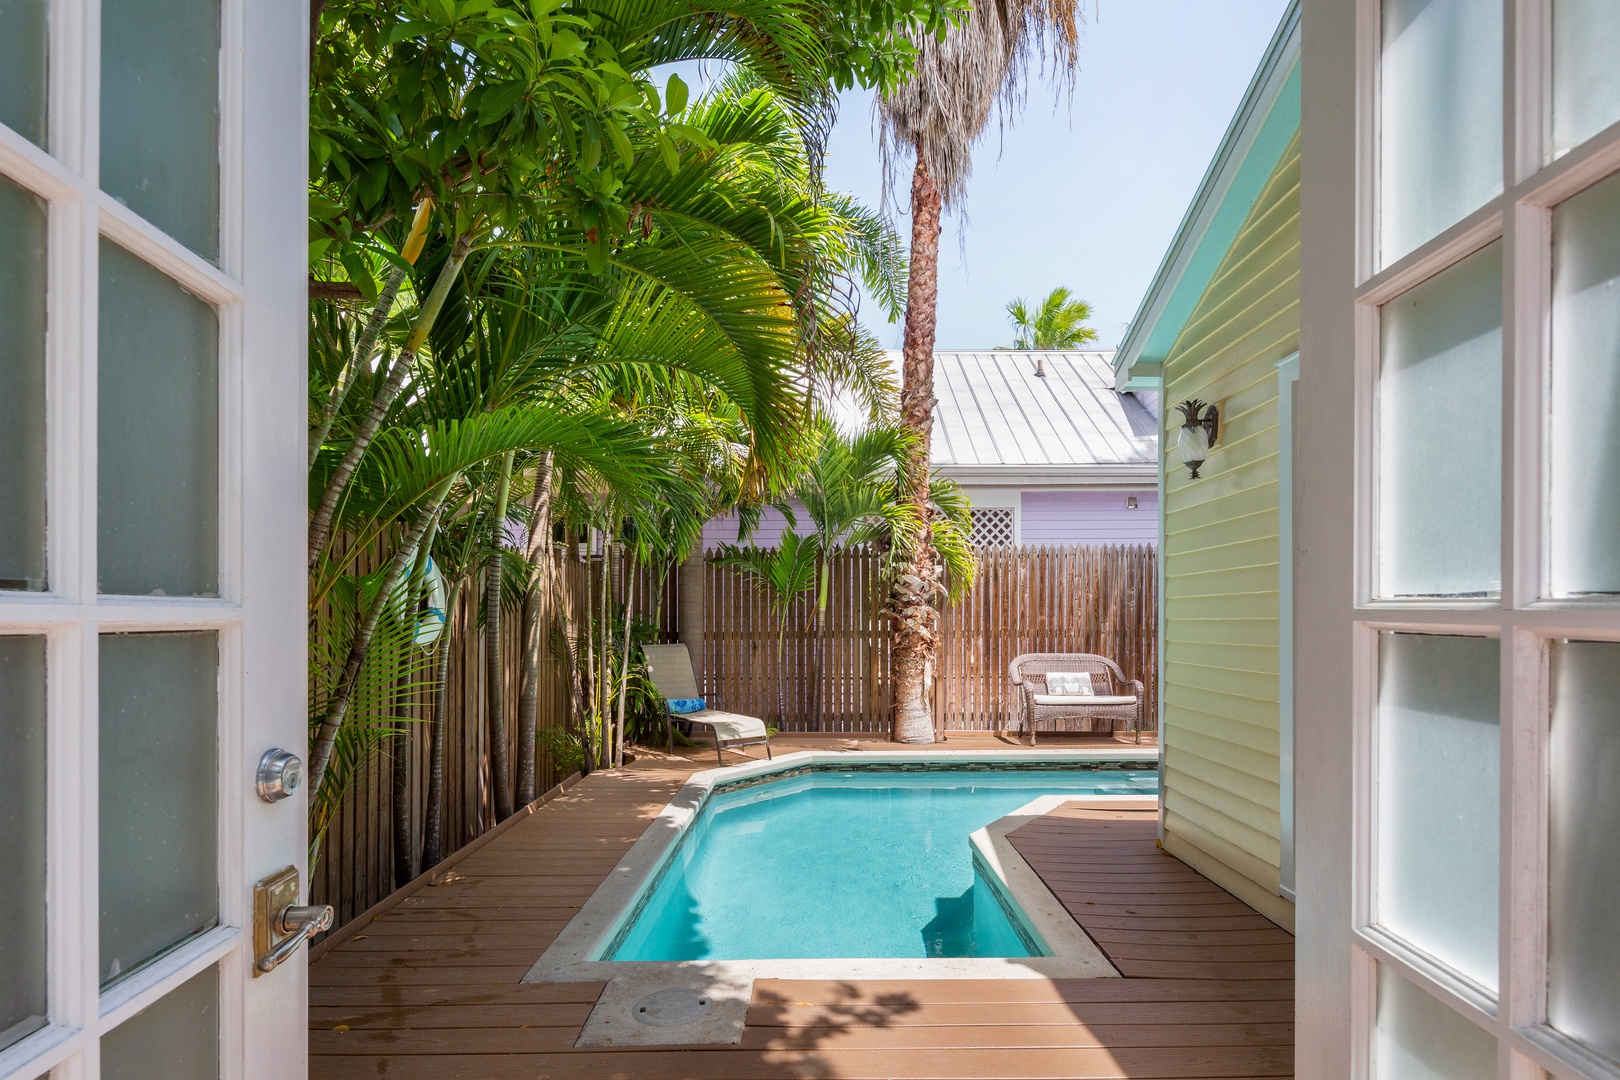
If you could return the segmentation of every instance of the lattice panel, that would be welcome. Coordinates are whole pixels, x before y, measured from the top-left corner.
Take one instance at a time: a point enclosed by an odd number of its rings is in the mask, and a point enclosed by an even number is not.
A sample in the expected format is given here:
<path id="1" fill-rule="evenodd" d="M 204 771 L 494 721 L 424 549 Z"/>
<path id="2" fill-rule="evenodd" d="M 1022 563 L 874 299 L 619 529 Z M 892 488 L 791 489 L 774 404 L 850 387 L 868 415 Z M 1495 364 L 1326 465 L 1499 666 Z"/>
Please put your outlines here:
<path id="1" fill-rule="evenodd" d="M 984 547 L 1010 547 L 1015 543 L 1014 526 L 1014 509 L 1009 507 L 1000 508 L 976 508 L 971 511 L 973 528 L 972 541 L 975 546 Z"/>

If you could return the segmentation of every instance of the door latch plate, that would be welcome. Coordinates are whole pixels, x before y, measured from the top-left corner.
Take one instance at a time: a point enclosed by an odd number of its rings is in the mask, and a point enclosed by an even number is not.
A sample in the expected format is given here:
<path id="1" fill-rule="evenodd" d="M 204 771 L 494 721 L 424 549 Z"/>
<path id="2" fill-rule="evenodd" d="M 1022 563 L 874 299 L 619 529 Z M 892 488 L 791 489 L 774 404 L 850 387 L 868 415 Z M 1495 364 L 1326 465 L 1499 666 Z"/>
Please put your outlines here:
<path id="1" fill-rule="evenodd" d="M 297 905 L 299 900 L 299 874 L 296 867 L 288 866 L 256 882 L 253 894 L 253 942 L 255 959 L 267 957 L 284 941 L 300 932 L 295 928 L 289 931 L 282 929 L 280 915 L 287 908 Z M 254 978 L 263 973 L 255 965 Z"/>

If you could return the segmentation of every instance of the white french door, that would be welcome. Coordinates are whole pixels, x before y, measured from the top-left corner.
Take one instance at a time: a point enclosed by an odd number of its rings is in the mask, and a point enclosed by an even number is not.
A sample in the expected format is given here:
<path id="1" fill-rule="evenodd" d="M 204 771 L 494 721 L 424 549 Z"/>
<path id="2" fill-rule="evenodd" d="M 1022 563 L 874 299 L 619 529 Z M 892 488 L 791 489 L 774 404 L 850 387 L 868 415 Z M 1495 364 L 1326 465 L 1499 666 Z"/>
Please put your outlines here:
<path id="1" fill-rule="evenodd" d="M 1354 34 L 1326 2 L 1307 7 L 1306 79 L 1354 80 L 1353 103 L 1306 91 L 1304 154 L 1350 165 L 1342 198 L 1328 168 L 1304 179 L 1304 338 L 1353 367 L 1353 379 L 1307 365 L 1301 389 L 1322 441 L 1346 431 L 1353 496 L 1319 501 L 1326 523 L 1308 525 L 1300 619 L 1322 664 L 1301 700 L 1312 728 L 1302 846 L 1312 871 L 1302 879 L 1301 1018 L 1322 1017 L 1318 1031 L 1301 1030 L 1301 1075 L 1442 1079 L 1620 1078 L 1620 777 L 1620 241 L 1620 7 L 1614 0 L 1356 0 Z M 1333 943 L 1348 939 L 1348 1011 L 1330 1018 L 1317 1011 L 1332 1000 Z M 1352 263 L 1355 277 L 1344 316 L 1312 306 Z M 1352 777 L 1339 797 L 1329 762 L 1341 716 Z M 1319 450 L 1300 490 L 1327 483 L 1331 452 Z M 1338 641 L 1348 692 L 1335 699 L 1328 642 Z M 1354 230 L 1338 250 L 1333 215 L 1354 213 Z M 1334 809 L 1350 818 L 1346 846 L 1335 851 Z M 1338 600 L 1327 577 L 1340 565 L 1349 596 Z M 1343 1022 L 1345 1059 L 1323 1033 Z M 1334 547 L 1332 522 L 1347 526 L 1348 541 Z M 1347 351 L 1328 331 L 1349 324 Z M 1354 151 L 1332 145 L 1353 128 Z M 1344 907 L 1321 893 L 1343 885 Z"/>
<path id="2" fill-rule="evenodd" d="M 284 867 L 304 868 L 304 798 L 265 803 L 255 796 L 255 766 L 268 747 L 304 747 L 304 332 L 307 7 L 278 0 L 0 0 L 0 756 L 0 1077 L 94 1080 L 99 1077 L 231 1078 L 303 1076 L 306 993 L 302 958 L 253 979 L 253 883 Z"/>

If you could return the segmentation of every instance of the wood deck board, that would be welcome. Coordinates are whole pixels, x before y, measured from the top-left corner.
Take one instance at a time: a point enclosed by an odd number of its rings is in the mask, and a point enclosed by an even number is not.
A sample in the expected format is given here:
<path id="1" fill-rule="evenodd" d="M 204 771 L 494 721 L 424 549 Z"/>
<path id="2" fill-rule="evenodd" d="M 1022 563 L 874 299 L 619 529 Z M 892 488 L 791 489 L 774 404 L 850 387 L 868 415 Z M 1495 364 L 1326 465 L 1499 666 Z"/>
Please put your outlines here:
<path id="1" fill-rule="evenodd" d="M 310 969 L 311 1077 L 375 1075 L 432 1080 L 531 1078 L 769 1080 L 805 1077 L 1048 1077 L 1154 1080 L 1291 1076 L 1294 1032 L 1292 937 L 1158 848 L 1152 813 L 1070 803 L 1012 833 L 1010 840 L 1125 976 L 1120 979 L 894 981 L 758 980 L 739 1047 L 576 1049 L 573 1043 L 601 989 L 601 983 L 523 984 L 518 981 L 691 772 L 708 764 L 657 756 L 617 774 L 591 776 L 454 867 L 447 880 L 421 889 L 326 952 Z"/>

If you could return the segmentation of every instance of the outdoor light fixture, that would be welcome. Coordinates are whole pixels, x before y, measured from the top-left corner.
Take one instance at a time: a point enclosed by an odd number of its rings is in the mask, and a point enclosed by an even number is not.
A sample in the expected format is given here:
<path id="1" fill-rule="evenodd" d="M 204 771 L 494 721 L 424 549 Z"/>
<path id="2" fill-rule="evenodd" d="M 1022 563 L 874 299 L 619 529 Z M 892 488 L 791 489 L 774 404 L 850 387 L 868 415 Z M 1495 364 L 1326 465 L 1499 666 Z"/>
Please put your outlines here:
<path id="1" fill-rule="evenodd" d="M 1176 406 L 1185 417 L 1177 439 L 1178 450 L 1183 464 L 1189 467 L 1192 479 L 1199 479 L 1199 469 L 1206 459 L 1209 451 L 1217 440 L 1219 421 L 1217 407 L 1197 399 L 1191 399 Z"/>

